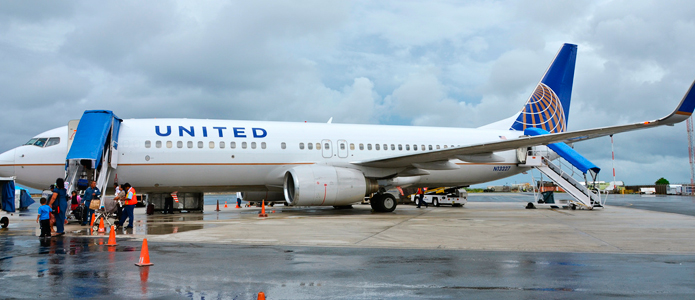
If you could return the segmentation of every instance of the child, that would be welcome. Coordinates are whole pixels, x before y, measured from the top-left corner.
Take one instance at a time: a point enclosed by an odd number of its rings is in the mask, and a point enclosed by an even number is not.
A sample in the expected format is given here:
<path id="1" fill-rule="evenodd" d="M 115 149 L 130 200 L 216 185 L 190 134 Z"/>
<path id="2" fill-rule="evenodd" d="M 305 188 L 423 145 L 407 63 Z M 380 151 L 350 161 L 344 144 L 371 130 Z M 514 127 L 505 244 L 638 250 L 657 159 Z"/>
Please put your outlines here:
<path id="1" fill-rule="evenodd" d="M 40 200 L 41 205 L 38 210 L 37 223 L 40 221 L 41 234 L 40 235 L 41 238 L 49 237 L 51 236 L 50 227 L 50 215 L 52 211 L 51 207 L 47 203 L 47 199 L 42 197 Z"/>

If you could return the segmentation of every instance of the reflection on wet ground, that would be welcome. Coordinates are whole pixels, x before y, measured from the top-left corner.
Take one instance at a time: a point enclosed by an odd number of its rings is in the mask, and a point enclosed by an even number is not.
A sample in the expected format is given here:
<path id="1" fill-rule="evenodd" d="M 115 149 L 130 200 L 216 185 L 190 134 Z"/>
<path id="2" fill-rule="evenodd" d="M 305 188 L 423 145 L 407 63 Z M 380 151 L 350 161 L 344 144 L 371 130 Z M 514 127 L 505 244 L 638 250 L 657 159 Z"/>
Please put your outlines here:
<path id="1" fill-rule="evenodd" d="M 260 290 L 270 299 L 399 299 L 434 298 L 536 299 L 637 298 L 687 298 L 695 294 L 692 272 L 695 266 L 695 255 L 639 255 L 566 253 L 412 250 L 271 246 L 254 246 L 203 244 L 149 243 L 149 254 L 154 266 L 141 268 L 133 265 L 139 260 L 142 241 L 131 239 L 120 239 L 115 247 L 106 247 L 107 238 L 63 237 L 42 240 L 35 237 L 0 236 L 0 284 L 3 298 L 35 298 L 48 295 L 58 298 L 95 298 L 107 296 L 111 298 L 254 299 Z"/>

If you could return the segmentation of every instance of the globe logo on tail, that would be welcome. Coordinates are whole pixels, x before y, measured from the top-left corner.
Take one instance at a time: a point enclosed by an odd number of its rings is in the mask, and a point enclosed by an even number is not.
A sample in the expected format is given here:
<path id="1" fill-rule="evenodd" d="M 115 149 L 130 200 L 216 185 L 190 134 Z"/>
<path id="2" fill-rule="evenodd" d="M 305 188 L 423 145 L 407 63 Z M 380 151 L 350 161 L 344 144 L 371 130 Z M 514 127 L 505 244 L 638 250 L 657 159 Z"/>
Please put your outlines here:
<path id="1" fill-rule="evenodd" d="M 553 90 L 543 83 L 539 83 L 536 89 L 527 102 L 524 108 L 513 125 L 512 129 L 522 131 L 529 127 L 541 128 L 551 133 L 557 133 L 566 131 L 566 125 L 565 114 L 561 103 L 558 97 Z"/>

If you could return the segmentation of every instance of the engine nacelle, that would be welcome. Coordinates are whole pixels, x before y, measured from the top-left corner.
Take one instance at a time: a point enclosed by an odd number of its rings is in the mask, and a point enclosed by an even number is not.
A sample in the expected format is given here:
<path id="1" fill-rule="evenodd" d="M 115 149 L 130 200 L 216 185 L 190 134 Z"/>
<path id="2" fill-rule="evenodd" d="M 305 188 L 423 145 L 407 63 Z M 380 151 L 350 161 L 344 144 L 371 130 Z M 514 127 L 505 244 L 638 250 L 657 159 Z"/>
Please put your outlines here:
<path id="1" fill-rule="evenodd" d="M 366 179 L 361 171 L 352 169 L 320 165 L 307 165 L 293 168 L 286 172 L 284 182 L 284 193 L 286 201 L 291 205 L 302 206 L 337 206 L 346 205 L 363 200 L 366 195 L 378 190 L 378 186 L 374 180 L 370 179 Z"/>

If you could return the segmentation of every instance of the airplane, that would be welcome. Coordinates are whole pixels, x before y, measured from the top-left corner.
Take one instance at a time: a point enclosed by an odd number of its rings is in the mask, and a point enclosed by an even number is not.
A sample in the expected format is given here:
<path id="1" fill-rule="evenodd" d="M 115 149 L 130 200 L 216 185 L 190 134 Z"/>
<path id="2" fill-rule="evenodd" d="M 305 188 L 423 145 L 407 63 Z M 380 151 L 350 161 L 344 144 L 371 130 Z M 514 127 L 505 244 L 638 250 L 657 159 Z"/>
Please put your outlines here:
<path id="1" fill-rule="evenodd" d="M 695 108 L 695 95 L 692 84 L 673 113 L 653 121 L 573 131 L 567 129 L 577 49 L 576 45 L 564 43 L 522 109 L 512 117 L 477 128 L 459 128 L 323 123 L 190 119 L 120 119 L 110 111 L 86 111 L 75 128 L 74 124 L 57 128 L 38 134 L 23 145 L 0 154 L 0 177 L 14 176 L 17 183 L 42 190 L 59 177 L 71 177 L 75 166 L 94 171 L 113 169 L 100 178 L 100 186 L 105 187 L 117 177 L 137 188 L 139 193 L 202 192 L 246 192 L 249 200 L 283 201 L 292 206 L 347 206 L 371 195 L 370 204 L 376 212 L 393 212 L 397 205 L 397 199 L 385 190 L 396 187 L 466 186 L 501 179 L 533 169 L 521 163 L 519 153 L 526 149 L 543 149 L 556 143 L 573 143 L 623 132 L 679 123 L 689 118 Z M 82 157 L 77 152 L 90 147 L 89 134 L 101 135 L 102 154 Z M 112 122 L 95 121 L 101 115 Z M 531 134 L 532 128 L 543 132 Z"/>

